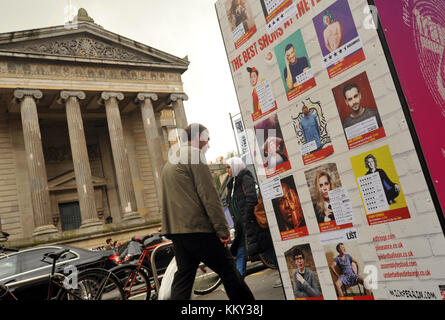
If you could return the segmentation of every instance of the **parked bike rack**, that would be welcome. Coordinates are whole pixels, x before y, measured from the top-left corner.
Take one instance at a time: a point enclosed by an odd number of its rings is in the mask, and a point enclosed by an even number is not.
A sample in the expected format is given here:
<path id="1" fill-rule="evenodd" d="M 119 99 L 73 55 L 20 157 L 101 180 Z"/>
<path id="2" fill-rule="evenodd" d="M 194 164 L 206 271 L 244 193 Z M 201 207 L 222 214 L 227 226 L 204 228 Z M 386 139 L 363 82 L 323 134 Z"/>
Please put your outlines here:
<path id="1" fill-rule="evenodd" d="M 150 261 L 153 274 L 153 276 L 155 284 L 155 289 L 158 294 L 160 286 L 157 270 L 156 265 L 156 263 L 155 265 L 156 259 L 155 259 L 157 251 L 161 248 L 168 246 L 172 246 L 173 245 L 172 241 L 168 241 L 168 242 L 162 244 L 158 246 L 153 250 Z"/>

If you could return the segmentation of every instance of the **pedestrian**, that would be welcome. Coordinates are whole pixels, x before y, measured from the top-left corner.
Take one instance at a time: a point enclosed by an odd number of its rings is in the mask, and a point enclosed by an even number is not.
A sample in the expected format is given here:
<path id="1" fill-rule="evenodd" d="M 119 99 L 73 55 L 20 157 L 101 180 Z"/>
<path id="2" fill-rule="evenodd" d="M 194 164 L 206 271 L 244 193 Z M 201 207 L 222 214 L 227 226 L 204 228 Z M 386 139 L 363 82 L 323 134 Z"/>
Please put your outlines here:
<path id="1" fill-rule="evenodd" d="M 226 166 L 228 175 L 231 177 L 228 186 L 227 202 L 234 222 L 235 230 L 235 238 L 231 246 L 231 252 L 236 258 L 236 262 L 237 268 L 243 278 L 246 276 L 246 266 L 248 258 L 260 253 L 267 256 L 277 267 L 277 261 L 269 228 L 261 228 L 257 222 L 254 212 L 255 207 L 258 203 L 255 179 L 250 171 L 249 171 L 241 158 L 234 157 L 229 159 Z"/>
<path id="2" fill-rule="evenodd" d="M 106 240 L 105 250 L 111 250 L 113 249 L 112 240 L 113 239 L 109 238 Z"/>
<path id="3" fill-rule="evenodd" d="M 220 199 L 204 155 L 208 147 L 209 135 L 208 130 L 201 124 L 191 124 L 184 129 L 182 136 L 182 143 L 176 154 L 178 159 L 180 155 L 187 155 L 179 163 L 167 162 L 162 171 L 162 227 L 163 235 L 172 240 L 174 252 L 178 269 L 174 277 L 171 290 L 171 300 L 185 300 L 190 299 L 198 265 L 202 262 L 219 275 L 230 300 L 245 301 L 250 301 L 254 300 L 253 294 L 242 279 L 237 271 L 227 246 L 231 240 L 228 226 Z"/>
<path id="4" fill-rule="evenodd" d="M 120 255 L 121 260 L 125 262 L 131 262 L 135 260 L 138 260 L 143 250 L 143 246 L 141 242 L 142 241 L 140 237 L 132 237 L 126 248 L 124 250 Z"/>

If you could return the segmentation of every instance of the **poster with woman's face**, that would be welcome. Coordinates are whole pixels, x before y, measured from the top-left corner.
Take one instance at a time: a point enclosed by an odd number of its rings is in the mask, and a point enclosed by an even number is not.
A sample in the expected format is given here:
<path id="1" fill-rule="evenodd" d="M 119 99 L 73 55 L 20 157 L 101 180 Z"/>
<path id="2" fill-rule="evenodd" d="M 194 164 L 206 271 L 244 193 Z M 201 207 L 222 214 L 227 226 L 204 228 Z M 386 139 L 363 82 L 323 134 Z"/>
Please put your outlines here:
<path id="1" fill-rule="evenodd" d="M 257 142 L 259 146 L 267 179 L 291 169 L 289 158 L 279 123 L 277 114 L 275 114 L 265 120 L 258 123 L 254 126 Z"/>
<path id="2" fill-rule="evenodd" d="M 331 79 L 356 65 L 365 60 L 363 45 L 357 31 L 349 5 L 347 0 L 338 0 L 315 17 L 313 20 L 323 57 L 322 62 L 328 72 Z"/>
<path id="3" fill-rule="evenodd" d="M 385 137 L 386 135 L 369 81 L 366 72 L 364 72 L 332 89 L 342 125 L 349 149 L 353 149 Z"/>
<path id="4" fill-rule="evenodd" d="M 320 236 L 320 241 L 325 253 L 335 291 L 339 300 L 375 300 L 370 285 L 373 275 L 369 275 L 369 271 L 362 258 L 358 245 L 358 233 L 355 228 L 331 232 Z"/>
<path id="5" fill-rule="evenodd" d="M 294 246 L 284 252 L 286 262 L 295 300 L 323 300 L 323 297 L 319 279 L 310 245 L 311 244 L 303 244 Z"/>
<path id="6" fill-rule="evenodd" d="M 249 83 L 252 91 L 251 98 L 252 104 L 251 115 L 254 122 L 268 115 L 277 109 L 277 104 L 275 100 L 270 81 L 262 75 L 262 71 L 254 66 L 246 68 L 249 76 Z"/>
<path id="7" fill-rule="evenodd" d="M 398 221 L 411 218 L 405 199 L 395 166 L 390 151 L 389 146 L 384 146 L 363 153 L 351 158 L 351 163 L 364 206 L 369 225 Z"/>
<path id="8" fill-rule="evenodd" d="M 225 7 L 227 15 L 228 20 L 231 26 L 232 33 L 235 47 L 236 50 L 243 44 L 249 40 L 255 33 L 257 29 L 255 23 L 251 10 L 250 4 L 248 0 L 227 0 L 225 3 Z"/>
<path id="9" fill-rule="evenodd" d="M 353 227 L 351 223 L 355 220 L 348 192 L 346 188 L 342 186 L 339 174 L 335 163 L 327 163 L 305 172 L 305 175 L 317 221 L 319 226 L 320 232 L 325 232 Z"/>
<path id="10" fill-rule="evenodd" d="M 307 236 L 308 232 L 299 197 L 295 184 L 293 176 L 292 175 L 280 180 L 283 192 L 283 196 L 273 199 L 272 202 L 280 233 L 282 240 L 287 240 Z"/>
<path id="11" fill-rule="evenodd" d="M 326 158 L 334 152 L 334 149 L 327 128 L 327 122 L 322 107 L 321 102 L 316 100 L 312 101 L 311 98 L 307 98 L 296 105 L 296 109 L 294 111 L 295 116 L 291 116 L 298 143 L 299 143 L 302 157 L 304 165 L 316 162 Z"/>

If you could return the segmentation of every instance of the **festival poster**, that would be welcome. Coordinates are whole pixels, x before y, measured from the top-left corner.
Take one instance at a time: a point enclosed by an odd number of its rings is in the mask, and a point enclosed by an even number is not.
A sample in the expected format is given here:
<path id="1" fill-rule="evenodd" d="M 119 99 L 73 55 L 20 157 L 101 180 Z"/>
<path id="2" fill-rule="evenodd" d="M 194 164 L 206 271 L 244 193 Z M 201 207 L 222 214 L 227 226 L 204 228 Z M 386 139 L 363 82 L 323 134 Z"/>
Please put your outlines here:
<path id="1" fill-rule="evenodd" d="M 367 219 L 370 226 L 383 223 L 398 221 L 411 218 L 391 154 L 389 146 L 384 146 L 366 152 L 351 158 L 352 169 L 354 173 L 364 206 Z"/>
<path id="2" fill-rule="evenodd" d="M 386 135 L 378 109 L 375 100 L 366 72 L 364 72 L 332 89 L 339 114 L 342 124 L 349 149 L 353 149 L 385 137 Z"/>
<path id="3" fill-rule="evenodd" d="M 346 188 L 342 186 L 341 180 L 335 163 L 327 163 L 306 171 L 305 175 L 318 225 L 321 233 L 353 227 L 354 216 L 349 195 Z"/>
<path id="4" fill-rule="evenodd" d="M 237 49 L 246 42 L 254 35 L 257 30 L 249 1 L 245 0 L 227 0 L 225 3 L 225 7 L 227 15 L 228 20 L 230 24 L 234 42 L 235 49 Z"/>
<path id="5" fill-rule="evenodd" d="M 338 0 L 333 4 L 316 16 L 313 21 L 322 53 L 322 64 L 327 70 L 330 78 L 333 78 L 358 64 L 366 59 L 363 48 L 363 44 L 358 34 L 350 8 L 347 0 Z"/>
<path id="6" fill-rule="evenodd" d="M 285 251 L 284 254 L 291 282 L 295 300 L 324 300 L 320 284 L 320 282 L 310 244 L 304 244 L 300 245 L 296 245 Z"/>
<path id="7" fill-rule="evenodd" d="M 262 8 L 266 21 L 266 31 L 270 34 L 277 30 L 279 27 L 283 26 L 286 21 L 293 17 L 296 17 L 297 13 L 296 5 L 293 2 L 293 0 L 260 0 Z"/>
<path id="8" fill-rule="evenodd" d="M 352 228 L 349 229 L 336 231 L 320 235 L 320 242 L 323 247 L 338 300 L 374 300 L 374 296 L 372 290 L 368 284 L 366 279 L 367 275 L 365 269 L 365 264 L 362 258 L 358 245 L 358 233 L 356 229 Z"/>
<path id="9" fill-rule="evenodd" d="M 249 81 L 252 88 L 251 100 L 252 102 L 252 113 L 251 115 L 254 122 L 268 115 L 277 109 L 277 104 L 273 94 L 272 87 L 270 81 L 260 75 L 260 71 L 255 67 L 246 67 L 247 71 L 249 75 Z"/>
<path id="10" fill-rule="evenodd" d="M 314 75 L 312 71 L 311 66 L 301 30 L 297 30 L 274 48 L 275 54 L 288 101 L 290 101 L 300 95 L 315 87 L 316 83 Z"/>
<path id="11" fill-rule="evenodd" d="M 295 184 L 293 176 L 291 175 L 280 180 L 283 195 L 272 200 L 273 207 L 282 241 L 297 238 L 307 236 L 308 232 L 299 196 Z"/>
<path id="12" fill-rule="evenodd" d="M 260 149 L 262 159 L 265 170 L 266 178 L 269 178 L 290 170 L 291 166 L 288 153 L 286 148 L 277 114 L 274 114 L 268 118 L 254 125 L 257 142 Z"/>
<path id="13" fill-rule="evenodd" d="M 445 0 L 405 0 L 401 2 L 397 1 L 375 0 L 380 20 L 403 91 L 424 155 L 443 213 L 445 213 L 445 172 L 444 167 L 445 139 L 438 136 L 445 126 Z"/>
<path id="14" fill-rule="evenodd" d="M 333 154 L 334 150 L 327 128 L 327 122 L 322 107 L 321 102 L 316 100 L 312 101 L 311 98 L 308 98 L 296 105 L 295 116 L 291 115 L 292 120 L 297 139 L 300 146 L 300 150 L 304 165 L 307 165 L 324 159 L 330 155 Z"/>

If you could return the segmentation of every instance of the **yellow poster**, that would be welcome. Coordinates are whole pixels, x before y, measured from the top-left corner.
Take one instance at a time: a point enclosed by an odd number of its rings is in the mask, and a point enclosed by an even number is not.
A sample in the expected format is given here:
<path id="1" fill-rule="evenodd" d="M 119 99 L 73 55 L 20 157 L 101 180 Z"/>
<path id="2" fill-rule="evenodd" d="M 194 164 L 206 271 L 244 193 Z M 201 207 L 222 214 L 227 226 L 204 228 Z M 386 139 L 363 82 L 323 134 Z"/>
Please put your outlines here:
<path id="1" fill-rule="evenodd" d="M 384 146 L 366 152 L 351 158 L 351 163 L 364 206 L 369 225 L 391 222 L 410 218 L 410 214 L 406 204 L 402 189 L 390 151 L 389 146 Z"/>

